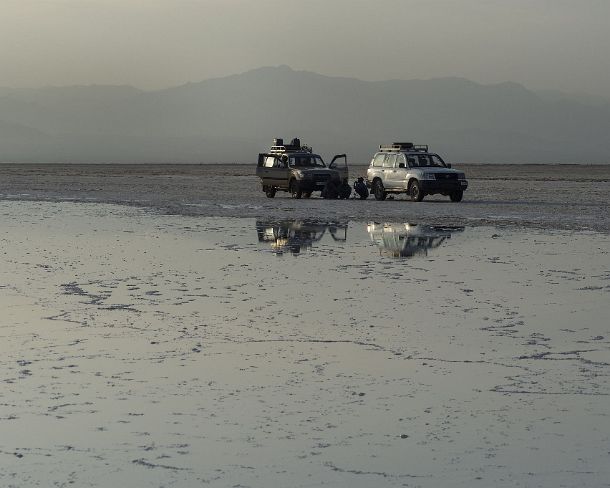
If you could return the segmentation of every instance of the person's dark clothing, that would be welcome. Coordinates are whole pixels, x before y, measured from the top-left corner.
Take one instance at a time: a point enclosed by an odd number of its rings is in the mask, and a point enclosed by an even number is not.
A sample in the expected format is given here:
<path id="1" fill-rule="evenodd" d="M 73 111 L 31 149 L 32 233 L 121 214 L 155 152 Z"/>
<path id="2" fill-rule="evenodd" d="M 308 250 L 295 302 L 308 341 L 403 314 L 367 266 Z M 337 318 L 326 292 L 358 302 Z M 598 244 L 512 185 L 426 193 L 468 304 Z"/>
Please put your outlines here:
<path id="1" fill-rule="evenodd" d="M 351 196 L 352 189 L 345 178 L 342 183 L 340 185 L 338 189 L 338 195 L 340 199 L 347 199 Z"/>
<path id="2" fill-rule="evenodd" d="M 355 192 L 359 195 L 361 199 L 365 199 L 368 197 L 369 193 L 368 189 L 365 182 L 364 182 L 363 178 L 357 178 L 359 179 L 354 182 L 354 188 Z"/>
<path id="3" fill-rule="evenodd" d="M 336 199 L 338 196 L 338 189 L 336 183 L 332 180 L 328 180 L 328 181 L 323 189 L 321 193 L 321 196 L 326 199 Z"/>

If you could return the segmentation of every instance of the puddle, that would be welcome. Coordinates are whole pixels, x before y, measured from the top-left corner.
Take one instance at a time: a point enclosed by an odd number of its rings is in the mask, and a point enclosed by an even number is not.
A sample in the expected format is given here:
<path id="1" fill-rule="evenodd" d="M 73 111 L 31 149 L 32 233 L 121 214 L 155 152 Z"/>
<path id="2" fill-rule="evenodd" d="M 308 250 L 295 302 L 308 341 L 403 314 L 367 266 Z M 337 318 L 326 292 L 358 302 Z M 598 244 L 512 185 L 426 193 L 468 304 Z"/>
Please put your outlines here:
<path id="1" fill-rule="evenodd" d="M 601 486 L 608 480 L 610 337 L 608 298 L 610 290 L 609 236 L 603 234 L 438 226 L 421 223 L 168 217 L 111 205 L 0 202 L 3 218 L 0 275 L 0 359 L 3 389 L 0 395 L 0 480 L 7 485 L 51 484 L 153 486 L 380 486 L 564 485 Z"/>
<path id="2" fill-rule="evenodd" d="M 321 222 L 314 220 L 288 220 L 256 220 L 256 229 L 259 243 L 268 243 L 273 253 L 280 255 L 287 253 L 295 255 L 311 249 L 318 243 L 327 246 L 336 245 L 342 247 L 350 244 L 354 248 L 361 247 L 366 235 L 378 247 L 380 255 L 398 258 L 410 258 L 416 256 L 427 256 L 429 251 L 439 247 L 454 234 L 464 232 L 465 226 L 438 226 L 403 223 L 385 223 L 373 222 L 366 224 L 356 222 L 340 221 Z"/>

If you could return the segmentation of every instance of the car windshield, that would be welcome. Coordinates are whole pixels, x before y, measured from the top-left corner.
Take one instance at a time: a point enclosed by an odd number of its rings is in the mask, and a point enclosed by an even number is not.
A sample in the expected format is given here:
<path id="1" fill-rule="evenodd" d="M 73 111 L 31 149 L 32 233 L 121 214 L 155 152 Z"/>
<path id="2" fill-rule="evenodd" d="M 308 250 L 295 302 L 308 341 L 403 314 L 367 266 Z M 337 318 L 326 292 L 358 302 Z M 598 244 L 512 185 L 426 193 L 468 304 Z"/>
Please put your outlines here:
<path id="1" fill-rule="evenodd" d="M 446 167 L 445 163 L 438 155 L 434 154 L 407 154 L 407 160 L 410 167 Z"/>
<path id="2" fill-rule="evenodd" d="M 290 156 L 289 161 L 289 166 L 292 167 L 302 168 L 313 167 L 326 167 L 321 157 L 317 155 L 309 155 L 300 155 Z"/>

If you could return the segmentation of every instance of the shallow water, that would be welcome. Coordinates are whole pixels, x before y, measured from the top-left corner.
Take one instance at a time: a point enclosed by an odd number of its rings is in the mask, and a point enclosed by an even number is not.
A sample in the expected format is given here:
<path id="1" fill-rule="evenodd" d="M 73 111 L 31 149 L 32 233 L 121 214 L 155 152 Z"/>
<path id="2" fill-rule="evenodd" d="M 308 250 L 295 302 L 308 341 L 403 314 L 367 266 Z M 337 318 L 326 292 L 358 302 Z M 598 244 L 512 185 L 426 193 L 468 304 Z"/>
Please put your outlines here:
<path id="1" fill-rule="evenodd" d="M 610 426 L 609 235 L 593 233 L 375 222 L 165 216 L 113 205 L 0 201 L 2 253 L 0 271 L 0 343 L 3 387 L 0 391 L 0 483 L 4 486 L 64 485 L 87 486 L 389 486 L 608 486 Z"/>

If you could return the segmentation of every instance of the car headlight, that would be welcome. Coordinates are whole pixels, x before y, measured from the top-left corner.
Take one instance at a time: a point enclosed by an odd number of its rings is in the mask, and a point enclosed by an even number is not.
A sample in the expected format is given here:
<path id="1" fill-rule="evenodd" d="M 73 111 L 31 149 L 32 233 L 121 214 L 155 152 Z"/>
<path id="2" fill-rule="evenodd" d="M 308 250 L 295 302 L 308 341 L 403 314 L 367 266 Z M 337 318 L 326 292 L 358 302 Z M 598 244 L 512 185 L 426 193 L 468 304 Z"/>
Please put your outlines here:
<path id="1" fill-rule="evenodd" d="M 459 173 L 458 176 L 458 180 L 465 180 L 466 178 L 465 179 L 465 174 L 463 173 Z"/>
<path id="2" fill-rule="evenodd" d="M 435 174 L 433 173 L 424 173 L 422 179 L 425 180 L 435 180 Z"/>

